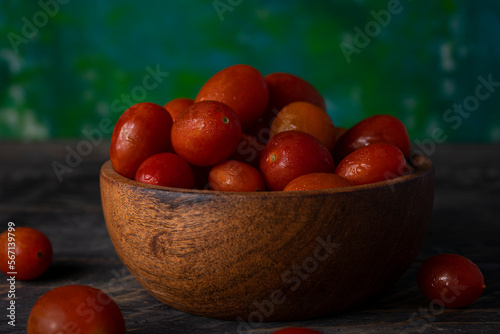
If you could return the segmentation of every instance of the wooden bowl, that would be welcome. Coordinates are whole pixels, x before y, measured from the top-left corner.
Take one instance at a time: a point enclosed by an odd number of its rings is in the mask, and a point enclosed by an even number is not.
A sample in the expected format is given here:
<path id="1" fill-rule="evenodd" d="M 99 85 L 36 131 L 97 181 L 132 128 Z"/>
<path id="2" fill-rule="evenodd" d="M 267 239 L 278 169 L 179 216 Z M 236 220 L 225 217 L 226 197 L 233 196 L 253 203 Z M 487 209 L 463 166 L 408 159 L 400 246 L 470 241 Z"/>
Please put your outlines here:
<path id="1" fill-rule="evenodd" d="M 349 309 L 381 293 L 393 285 L 408 268 L 418 253 L 426 233 L 433 206 L 434 172 L 431 161 L 422 155 L 414 158 L 415 172 L 410 175 L 374 184 L 337 189 L 300 192 L 268 192 L 240 193 L 178 189 L 146 185 L 121 176 L 114 171 L 109 161 L 102 166 L 100 177 L 103 212 L 112 243 L 124 264 L 137 280 L 150 294 L 171 307 L 196 315 L 247 322 L 298 320 L 322 316 Z"/>

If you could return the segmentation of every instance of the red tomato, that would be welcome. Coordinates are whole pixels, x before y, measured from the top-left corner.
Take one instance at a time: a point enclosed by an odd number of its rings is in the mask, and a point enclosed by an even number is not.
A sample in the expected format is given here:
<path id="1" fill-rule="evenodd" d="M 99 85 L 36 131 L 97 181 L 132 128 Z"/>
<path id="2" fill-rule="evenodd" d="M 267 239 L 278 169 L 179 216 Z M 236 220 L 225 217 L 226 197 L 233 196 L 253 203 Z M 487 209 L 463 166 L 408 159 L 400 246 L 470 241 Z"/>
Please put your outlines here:
<path id="1" fill-rule="evenodd" d="M 110 152 L 110 159 L 114 169 L 118 173 L 128 178 L 133 179 L 140 164 L 150 156 L 159 153 L 168 151 L 171 143 L 170 138 L 170 134 L 173 121 L 169 113 L 162 107 L 153 103 L 143 102 L 134 105 L 125 111 L 118 120 L 112 133 Z"/>
<path id="2" fill-rule="evenodd" d="M 42 275 L 50 266 L 52 262 L 53 252 L 50 240 L 41 232 L 35 229 L 27 227 L 10 227 L 0 235 L 0 270 L 8 276 L 13 276 L 18 280 L 29 280 L 34 279 Z M 7 274 L 13 272 L 17 274 Z"/>
<path id="3" fill-rule="evenodd" d="M 455 254 L 439 254 L 424 261 L 419 269 L 417 276 L 417 280 L 419 288 L 424 295 L 431 301 L 435 301 L 449 308 L 458 308 L 466 306 L 477 300 L 481 295 L 485 288 L 484 277 L 477 265 L 465 257 Z"/>
<path id="4" fill-rule="evenodd" d="M 333 172 L 335 168 L 332 156 L 326 147 L 311 135 L 303 132 L 291 130 L 279 133 L 272 137 L 266 145 L 261 155 L 260 164 L 260 169 L 266 182 L 267 187 L 271 190 L 279 191 L 283 190 L 288 183 L 299 176 L 316 172 Z"/>
<path id="5" fill-rule="evenodd" d="M 297 191 L 312 190 L 329 189 L 352 186 L 351 182 L 335 174 L 331 173 L 310 173 L 298 177 L 289 182 L 283 191 Z"/>
<path id="6" fill-rule="evenodd" d="M 68 285 L 51 290 L 43 295 L 35 304 L 32 309 L 29 316 L 27 326 L 27 334 L 50 334 L 69 333 L 92 334 L 96 333 L 117 334 L 121 334 L 125 333 L 125 324 L 123 316 L 118 306 L 108 295 L 97 289 L 89 286 L 79 285 Z"/>
<path id="7" fill-rule="evenodd" d="M 230 157 L 231 160 L 235 160 L 240 161 L 247 163 L 256 168 L 259 168 L 260 155 L 265 145 L 257 139 L 250 135 L 243 133 L 241 137 L 240 141 L 236 149 Z"/>
<path id="8" fill-rule="evenodd" d="M 318 106 L 326 111 L 326 104 L 324 98 L 316 89 L 313 85 L 300 77 L 289 73 L 276 72 L 269 74 L 264 77 L 269 91 L 269 102 L 265 111 L 254 126 L 249 133 L 265 143 L 269 140 L 269 130 L 274 119 L 278 113 L 288 104 L 299 101 L 308 102 Z"/>
<path id="9" fill-rule="evenodd" d="M 237 116 L 231 108 L 222 102 L 212 101 L 205 101 L 194 103 L 178 116 L 172 127 L 171 140 L 175 152 L 191 164 L 199 166 L 208 166 L 217 164 L 225 160 L 234 152 L 241 138 L 241 125 Z"/>
<path id="10" fill-rule="evenodd" d="M 251 192 L 256 191 L 265 191 L 265 186 L 264 179 L 258 170 L 246 163 L 234 160 L 229 160 L 213 167 L 209 174 L 209 184 L 211 189 L 221 191 Z"/>
<path id="11" fill-rule="evenodd" d="M 349 154 L 361 147 L 376 143 L 383 142 L 397 146 L 403 153 L 406 158 L 410 156 L 411 144 L 405 125 L 398 119 L 389 115 L 374 115 L 361 121 L 348 130 L 340 137 L 335 145 L 333 152 L 334 159 L 338 163 Z"/>
<path id="12" fill-rule="evenodd" d="M 355 185 L 365 184 L 378 182 L 394 178 L 406 174 L 409 169 L 404 156 L 400 149 L 394 145 L 383 143 L 376 143 L 361 148 L 351 153 L 340 162 L 335 171 L 336 174 L 348 180 Z"/>
<path id="13" fill-rule="evenodd" d="M 322 334 L 324 333 L 314 330 L 305 328 L 291 327 L 289 328 L 287 328 L 273 332 L 272 334 Z"/>
<path id="14" fill-rule="evenodd" d="M 161 186 L 192 189 L 194 186 L 194 177 L 191 168 L 187 162 L 178 155 L 171 153 L 160 153 L 151 156 L 142 163 L 138 169 L 135 176 L 135 181 Z"/>
<path id="15" fill-rule="evenodd" d="M 253 125 L 265 110 L 268 103 L 269 94 L 266 82 L 263 76 L 258 70 L 251 66 L 243 64 L 238 64 L 226 68 L 220 71 L 213 76 L 204 84 L 195 98 L 195 102 L 212 100 L 222 102 L 232 108 L 240 120 L 242 128 L 246 129 Z"/>
<path id="16" fill-rule="evenodd" d="M 189 98 L 184 98 L 180 97 L 182 98 L 176 98 L 168 102 L 163 106 L 170 114 L 173 120 L 175 121 L 176 117 L 194 102 L 194 100 Z"/>

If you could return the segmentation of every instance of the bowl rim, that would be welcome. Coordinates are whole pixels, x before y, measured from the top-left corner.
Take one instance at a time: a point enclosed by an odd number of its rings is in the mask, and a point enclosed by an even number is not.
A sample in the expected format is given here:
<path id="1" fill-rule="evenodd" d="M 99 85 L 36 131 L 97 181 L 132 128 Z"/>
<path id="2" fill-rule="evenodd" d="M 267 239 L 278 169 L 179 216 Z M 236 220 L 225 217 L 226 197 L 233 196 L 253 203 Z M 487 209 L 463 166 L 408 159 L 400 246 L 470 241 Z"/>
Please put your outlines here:
<path id="1" fill-rule="evenodd" d="M 110 160 L 105 161 L 101 167 L 100 175 L 119 183 L 125 184 L 131 187 L 147 190 L 147 189 L 167 192 L 171 193 L 205 195 L 236 196 L 267 196 L 271 195 L 276 196 L 295 196 L 299 194 L 315 195 L 319 194 L 348 193 L 364 190 L 374 189 L 388 187 L 394 187 L 396 184 L 420 178 L 424 175 L 434 172 L 434 166 L 430 158 L 418 152 L 413 152 L 410 154 L 411 164 L 414 169 L 412 173 L 398 177 L 378 182 L 368 184 L 328 189 L 292 191 L 272 191 L 268 190 L 264 191 L 244 192 L 221 191 L 205 189 L 187 189 L 153 185 L 140 182 L 128 178 L 121 175 L 115 171 Z"/>

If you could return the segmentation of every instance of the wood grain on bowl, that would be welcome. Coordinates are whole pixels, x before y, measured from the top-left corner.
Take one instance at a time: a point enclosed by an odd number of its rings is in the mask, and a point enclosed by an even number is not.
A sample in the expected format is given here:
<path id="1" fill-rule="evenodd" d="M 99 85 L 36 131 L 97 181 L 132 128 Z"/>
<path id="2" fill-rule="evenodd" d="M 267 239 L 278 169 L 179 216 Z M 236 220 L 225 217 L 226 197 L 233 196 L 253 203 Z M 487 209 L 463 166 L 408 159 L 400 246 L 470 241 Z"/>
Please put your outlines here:
<path id="1" fill-rule="evenodd" d="M 100 179 L 103 210 L 110 237 L 120 258 L 137 280 L 149 293 L 169 306 L 190 313 L 214 318 L 249 321 L 271 321 L 308 319 L 347 310 L 383 292 L 394 284 L 414 260 L 425 236 L 433 207 L 434 171 L 429 159 L 419 156 L 415 159 L 416 169 L 411 175 L 370 185 L 327 190 L 299 192 L 269 192 L 239 193 L 178 189 L 145 185 L 123 177 L 116 173 L 108 161 L 102 166 Z"/>

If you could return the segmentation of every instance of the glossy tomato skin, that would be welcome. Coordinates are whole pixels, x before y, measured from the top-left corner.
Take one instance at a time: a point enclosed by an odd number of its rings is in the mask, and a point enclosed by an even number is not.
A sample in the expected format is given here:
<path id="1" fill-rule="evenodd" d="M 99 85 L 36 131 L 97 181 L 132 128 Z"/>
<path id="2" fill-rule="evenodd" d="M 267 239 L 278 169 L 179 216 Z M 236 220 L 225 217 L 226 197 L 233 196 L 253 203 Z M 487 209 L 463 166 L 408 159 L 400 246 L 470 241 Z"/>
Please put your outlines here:
<path id="1" fill-rule="evenodd" d="M 181 97 L 180 98 L 176 98 L 171 100 L 168 102 L 163 106 L 170 114 L 173 120 L 175 121 L 175 119 L 179 114 L 192 104 L 194 103 L 194 100 L 189 98 Z"/>
<path id="2" fill-rule="evenodd" d="M 135 178 L 136 181 L 154 185 L 170 187 L 192 189 L 194 186 L 194 176 L 190 166 L 182 157 L 172 153 L 166 152 L 153 155 L 148 158 L 141 164 L 136 173 Z"/>
<path id="3" fill-rule="evenodd" d="M 438 254 L 424 261 L 420 267 L 417 276 L 417 281 L 419 288 L 426 298 L 441 304 L 449 308 L 460 308 L 471 304 L 481 296 L 485 287 L 484 277 L 477 265 L 468 259 L 458 254 Z"/>
<path id="4" fill-rule="evenodd" d="M 220 71 L 210 78 L 202 87 L 195 98 L 195 102 L 212 100 L 222 102 L 226 104 L 234 110 L 240 120 L 243 129 L 247 129 L 251 127 L 263 113 L 267 106 L 269 98 L 269 93 L 265 79 L 259 71 L 253 67 L 245 64 L 237 64 L 226 68 Z"/>
<path id="5" fill-rule="evenodd" d="M 406 159 L 410 156 L 411 144 L 405 125 L 398 119 L 390 115 L 374 115 L 359 122 L 345 132 L 338 140 L 333 151 L 333 155 L 336 162 L 340 162 L 343 158 L 357 149 L 372 144 L 382 142 L 397 146 L 403 153 Z"/>
<path id="6" fill-rule="evenodd" d="M 339 163 L 335 171 L 336 174 L 348 180 L 355 185 L 369 184 L 386 180 L 401 176 L 409 172 L 409 167 L 401 150 L 397 147 L 393 145 L 384 143 L 376 143 L 358 149 L 347 156 Z"/>
<path id="7" fill-rule="evenodd" d="M 353 185 L 351 182 L 335 174 L 331 173 L 310 173 L 298 177 L 289 182 L 283 191 L 299 191 L 312 190 L 331 189 L 344 187 L 348 187 Z"/>
<path id="8" fill-rule="evenodd" d="M 335 144 L 336 138 L 336 133 L 335 126 L 329 115 L 325 111 L 325 110 L 309 102 L 297 101 L 287 105 L 278 113 L 271 126 L 271 137 L 280 132 L 292 130 L 300 131 L 308 133 L 320 141 L 331 152 Z"/>
<path id="9" fill-rule="evenodd" d="M 306 133 L 298 131 L 286 131 L 277 134 L 268 141 L 261 155 L 260 164 L 260 170 L 265 180 L 267 186 L 269 190 L 279 191 L 283 190 L 288 183 L 299 176 L 316 172 L 333 172 L 335 168 L 332 156 L 326 147 L 319 142 L 316 138 Z"/>
<path id="10" fill-rule="evenodd" d="M 281 72 L 276 72 L 267 75 L 264 77 L 269 90 L 269 103 L 268 108 L 275 108 L 280 110 L 285 106 L 293 102 L 300 101 L 308 102 L 316 105 L 326 111 L 326 104 L 323 97 L 314 86 L 302 78 L 293 74 Z"/>
<path id="11" fill-rule="evenodd" d="M 41 232 L 35 229 L 27 227 L 18 227 L 11 231 L 7 230 L 0 234 L 0 270 L 8 276 L 14 276 L 18 280 L 32 280 L 42 275 L 51 266 L 53 255 L 53 250 L 50 240 Z M 9 250 L 15 253 L 14 258 L 11 258 L 12 253 L 9 254 Z M 14 271 L 17 274 L 7 274 Z"/>
<path id="12" fill-rule="evenodd" d="M 231 108 L 222 102 L 214 101 L 204 101 L 193 104 L 177 117 L 172 127 L 171 139 L 174 151 L 189 163 L 198 166 L 209 166 L 217 164 L 228 158 L 235 150 L 241 138 L 241 125 L 237 116 Z"/>
<path id="13" fill-rule="evenodd" d="M 168 151 L 171 144 L 170 138 L 172 123 L 172 118 L 166 109 L 156 104 L 147 102 L 142 102 L 132 106 L 121 115 L 114 128 L 111 140 L 110 155 L 110 159 L 113 167 L 116 172 L 128 178 L 133 179 L 140 164 L 150 156 L 159 153 Z"/>
<path id="14" fill-rule="evenodd" d="M 125 334 L 125 324 L 123 316 L 118 306 L 108 295 L 97 289 L 89 286 L 79 285 L 68 285 L 51 290 L 38 299 L 31 311 L 28 319 L 27 330 L 27 334 L 50 334 L 69 333 L 92 334 L 96 333 L 117 334 Z"/>
<path id="15" fill-rule="evenodd" d="M 323 334 L 323 333 L 312 329 L 295 327 L 290 327 L 284 329 L 273 332 L 272 334 Z"/>
<path id="16" fill-rule="evenodd" d="M 269 131 L 273 121 L 277 114 L 287 105 L 293 102 L 302 101 L 311 103 L 318 106 L 326 111 L 326 104 L 323 97 L 313 85 L 304 79 L 294 74 L 281 72 L 269 73 L 264 77 L 269 91 L 269 101 L 265 111 L 256 123 L 256 125 L 248 132 L 266 144 L 269 137 Z"/>
<path id="17" fill-rule="evenodd" d="M 228 160 L 213 167 L 209 174 L 209 184 L 211 189 L 219 191 L 251 192 L 258 191 L 265 191 L 265 185 L 263 177 L 257 169 L 243 162 L 234 160 Z"/>

